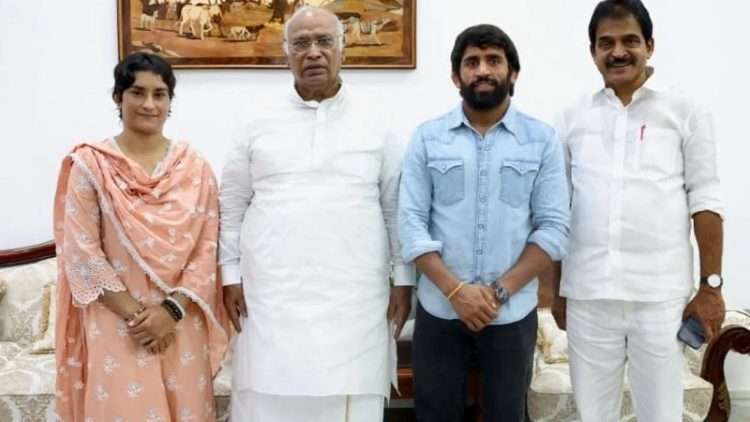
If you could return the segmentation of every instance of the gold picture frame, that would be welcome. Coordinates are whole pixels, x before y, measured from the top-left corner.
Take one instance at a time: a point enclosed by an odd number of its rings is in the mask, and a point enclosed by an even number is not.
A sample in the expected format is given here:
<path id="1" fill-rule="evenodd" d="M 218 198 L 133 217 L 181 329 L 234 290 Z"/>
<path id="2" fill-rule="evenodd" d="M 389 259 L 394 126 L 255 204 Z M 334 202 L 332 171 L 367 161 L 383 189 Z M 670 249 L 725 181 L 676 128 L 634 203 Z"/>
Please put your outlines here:
<path id="1" fill-rule="evenodd" d="M 345 26 L 345 55 L 344 68 L 416 68 L 416 0 L 118 0 L 118 51 L 120 59 L 132 52 L 143 50 L 162 55 L 176 68 L 287 68 L 286 58 L 282 50 L 283 24 L 297 8 L 306 4 L 325 8 L 338 16 Z"/>

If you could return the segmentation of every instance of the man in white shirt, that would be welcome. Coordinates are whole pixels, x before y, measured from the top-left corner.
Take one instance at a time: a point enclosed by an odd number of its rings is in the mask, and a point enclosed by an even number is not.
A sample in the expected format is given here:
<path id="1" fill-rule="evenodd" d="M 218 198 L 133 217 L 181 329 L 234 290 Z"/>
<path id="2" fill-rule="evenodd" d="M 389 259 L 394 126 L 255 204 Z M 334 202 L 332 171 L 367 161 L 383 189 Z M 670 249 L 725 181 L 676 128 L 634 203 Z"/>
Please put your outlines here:
<path id="1" fill-rule="evenodd" d="M 303 7 L 290 18 L 285 28 L 284 47 L 294 79 L 294 89 L 250 124 L 233 149 L 224 170 L 220 192 L 221 209 L 220 260 L 225 286 L 225 305 L 239 333 L 234 350 L 231 419 L 236 422 L 382 422 L 384 402 L 395 374 L 395 340 L 409 313 L 414 271 L 400 260 L 396 220 L 400 162 L 405 142 L 397 138 L 365 96 L 357 96 L 342 84 L 339 73 L 343 55 L 343 27 L 336 17 L 323 9 Z M 393 288 L 388 280 L 392 273 Z"/>
<path id="2" fill-rule="evenodd" d="M 675 91 L 659 89 L 658 73 L 646 65 L 654 50 L 650 14 L 639 0 L 610 0 L 599 2 L 589 23 L 590 52 L 606 86 L 564 111 L 557 129 L 564 148 L 571 187 L 571 216 L 569 254 L 555 272 L 555 299 L 552 311 L 562 329 L 567 326 L 571 375 L 577 406 L 583 422 L 619 421 L 624 371 L 626 363 L 638 421 L 681 422 L 683 357 L 677 334 L 683 320 L 693 316 L 704 329 L 707 342 L 718 334 L 724 314 L 724 302 L 721 294 L 722 216 L 715 147 L 710 114 Z M 692 248 L 690 242 L 691 218 L 700 256 L 700 288 L 690 301 L 694 286 Z"/>

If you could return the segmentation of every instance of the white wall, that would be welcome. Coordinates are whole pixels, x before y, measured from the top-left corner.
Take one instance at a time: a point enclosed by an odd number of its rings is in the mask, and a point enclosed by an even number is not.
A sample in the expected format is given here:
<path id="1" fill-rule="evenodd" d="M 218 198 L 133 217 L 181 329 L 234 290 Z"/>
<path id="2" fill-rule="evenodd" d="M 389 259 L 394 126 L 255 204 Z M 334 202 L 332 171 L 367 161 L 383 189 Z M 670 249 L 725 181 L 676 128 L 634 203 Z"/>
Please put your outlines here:
<path id="1" fill-rule="evenodd" d="M 0 0 L 0 211 L 0 250 L 51 239 L 51 202 L 60 159 L 73 144 L 82 140 L 95 140 L 117 133 L 119 124 L 111 98 L 112 70 L 116 62 L 116 7 L 114 1 Z M 509 33 L 519 49 L 522 69 L 514 98 L 521 109 L 550 122 L 563 105 L 600 87 L 601 82 L 588 54 L 587 23 L 596 0 L 519 0 L 420 0 L 418 7 L 418 66 L 417 70 L 344 71 L 345 82 L 371 88 L 399 114 L 401 127 L 409 128 L 456 105 L 459 97 L 450 80 L 449 54 L 455 36 L 466 26 L 484 22 L 497 24 Z M 684 87 L 713 109 L 726 208 L 724 269 L 726 299 L 731 306 L 750 308 L 750 291 L 743 260 L 748 258 L 745 242 L 750 238 L 750 184 L 746 175 L 750 143 L 744 126 L 750 89 L 747 78 L 750 61 L 747 51 L 746 17 L 750 14 L 750 2 L 738 0 L 711 3 L 695 0 L 652 0 L 647 2 L 655 24 L 656 53 L 651 63 L 678 85 Z M 264 98 L 285 94 L 292 82 L 286 70 L 182 70 L 178 72 L 177 96 L 167 128 L 168 136 L 190 140 L 210 160 L 219 174 L 237 110 L 243 109 L 248 119 L 263 110 Z M 750 389 L 750 360 L 731 362 L 736 370 L 729 385 Z"/>

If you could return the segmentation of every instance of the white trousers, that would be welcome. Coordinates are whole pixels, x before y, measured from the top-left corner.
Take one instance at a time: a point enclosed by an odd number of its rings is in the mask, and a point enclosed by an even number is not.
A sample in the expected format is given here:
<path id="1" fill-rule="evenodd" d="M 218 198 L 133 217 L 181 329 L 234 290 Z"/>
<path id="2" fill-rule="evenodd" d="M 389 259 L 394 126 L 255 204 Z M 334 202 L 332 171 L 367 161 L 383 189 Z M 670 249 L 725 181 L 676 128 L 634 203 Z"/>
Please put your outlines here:
<path id="1" fill-rule="evenodd" d="M 286 396 L 262 394 L 251 390 L 232 391 L 230 406 L 230 422 L 383 422 L 384 397 L 376 395 L 324 396 L 319 397 L 305 396 Z"/>
<path id="2" fill-rule="evenodd" d="M 637 418 L 639 422 L 678 422 L 682 421 L 683 395 L 683 359 L 682 348 L 676 336 L 679 329 L 686 300 L 680 299 L 663 302 L 633 302 L 610 300 L 567 300 L 567 329 L 571 377 L 575 400 L 583 422 L 615 422 L 620 420 L 625 366 L 628 362 L 628 374 Z"/>

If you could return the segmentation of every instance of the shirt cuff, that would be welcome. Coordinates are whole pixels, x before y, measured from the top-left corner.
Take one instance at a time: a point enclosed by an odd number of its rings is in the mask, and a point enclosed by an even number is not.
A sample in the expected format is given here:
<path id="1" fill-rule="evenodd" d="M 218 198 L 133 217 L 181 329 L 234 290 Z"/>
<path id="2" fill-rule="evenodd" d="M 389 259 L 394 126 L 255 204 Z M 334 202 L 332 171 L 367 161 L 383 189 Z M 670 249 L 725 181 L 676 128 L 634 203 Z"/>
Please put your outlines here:
<path id="1" fill-rule="evenodd" d="M 229 264 L 221 266 L 222 278 L 222 282 L 223 286 L 225 286 L 241 284 L 241 273 L 239 264 Z"/>
<path id="2" fill-rule="evenodd" d="M 421 242 L 409 247 L 403 246 L 402 249 L 402 257 L 405 263 L 412 263 L 415 259 L 424 254 L 432 252 L 436 252 L 441 253 L 443 243 L 440 241 L 429 240 L 431 241 L 427 241 Z"/>
<path id="3" fill-rule="evenodd" d="M 394 266 L 393 271 L 392 277 L 394 286 L 416 286 L 416 272 L 415 268 L 413 264 L 400 264 Z"/>
<path id="4" fill-rule="evenodd" d="M 566 236 L 561 239 L 549 232 L 541 231 L 536 231 L 528 238 L 528 243 L 533 243 L 540 247 L 551 259 L 553 261 L 560 261 L 566 256 L 567 252 L 566 243 L 567 245 L 567 240 Z"/>

